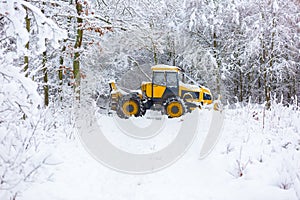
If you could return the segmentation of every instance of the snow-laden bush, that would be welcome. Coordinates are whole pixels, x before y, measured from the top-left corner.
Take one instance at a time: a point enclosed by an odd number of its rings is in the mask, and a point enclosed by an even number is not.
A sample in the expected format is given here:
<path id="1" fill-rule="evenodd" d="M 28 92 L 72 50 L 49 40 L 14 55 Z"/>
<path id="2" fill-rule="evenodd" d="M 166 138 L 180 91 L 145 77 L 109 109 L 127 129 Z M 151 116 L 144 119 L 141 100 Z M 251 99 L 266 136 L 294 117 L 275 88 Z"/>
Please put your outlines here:
<path id="1" fill-rule="evenodd" d="M 242 105 L 238 104 L 229 107 L 235 107 L 226 110 L 227 123 L 225 124 L 226 134 L 231 134 L 227 136 L 223 135 L 224 144 L 221 151 L 228 161 L 227 171 L 235 178 L 241 178 L 245 180 L 258 180 L 263 183 L 269 185 L 285 190 L 294 190 L 296 196 L 300 198 L 300 110 L 298 105 L 293 105 L 285 106 L 279 101 L 273 101 L 270 110 L 266 110 L 263 105 L 253 104 Z"/>
<path id="2" fill-rule="evenodd" d="M 48 154 L 43 150 L 47 141 L 45 117 L 45 113 L 40 109 L 42 101 L 36 90 L 37 86 L 31 79 L 27 78 L 19 72 L 19 69 L 11 65 L 5 63 L 0 58 L 0 81 L 1 85 L 0 90 L 0 170 L 0 199 L 16 199 L 16 197 L 20 191 L 27 187 L 26 185 L 36 180 L 39 172 L 47 162 Z"/>

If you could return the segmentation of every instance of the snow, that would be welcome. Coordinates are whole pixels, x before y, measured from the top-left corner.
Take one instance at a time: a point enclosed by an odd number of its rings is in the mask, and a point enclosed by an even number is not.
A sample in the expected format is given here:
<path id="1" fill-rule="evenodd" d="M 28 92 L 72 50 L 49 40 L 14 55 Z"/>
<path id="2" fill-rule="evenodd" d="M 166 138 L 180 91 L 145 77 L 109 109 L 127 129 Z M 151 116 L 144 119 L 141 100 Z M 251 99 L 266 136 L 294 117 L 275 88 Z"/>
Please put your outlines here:
<path id="1" fill-rule="evenodd" d="M 158 65 L 152 66 L 151 69 L 154 70 L 161 70 L 159 69 L 165 70 L 169 70 L 173 71 L 174 70 L 178 70 L 179 68 L 175 66 L 172 66 L 160 64 Z"/>
<path id="2" fill-rule="evenodd" d="M 189 29 L 191 32 L 196 23 L 196 10 L 193 10 L 193 11 L 190 17 L 189 28 Z"/>
<path id="3" fill-rule="evenodd" d="M 19 48 L 20 55 L 26 53 L 25 45 L 28 41 L 29 39 L 29 35 L 26 29 L 23 25 L 26 14 L 24 9 L 15 9 L 16 6 L 17 8 L 21 7 L 20 3 L 17 1 L 1 1 L 0 4 L 0 13 L 6 15 L 9 19 L 13 19 L 11 21 L 13 25 L 9 31 L 10 35 L 15 35 L 17 40 L 17 45 Z"/>
<path id="4" fill-rule="evenodd" d="M 252 1 L 188 2 L 175 1 L 170 3 L 158 1 L 138 2 L 112 2 L 107 6 L 96 6 L 90 1 L 83 1 L 84 12 L 101 12 L 97 15 L 81 16 L 88 23 L 80 24 L 76 23 L 76 5 L 61 1 L 50 1 L 2 0 L 0 4 L 1 31 L 0 50 L 0 200 L 71 199 L 160 199 L 167 200 L 188 199 L 220 200 L 261 199 L 300 200 L 300 115 L 299 108 L 292 105 L 285 107 L 282 102 L 272 104 L 271 110 L 266 110 L 260 105 L 233 105 L 224 108 L 225 122 L 221 136 L 212 152 L 204 158 L 200 154 L 211 123 L 216 123 L 211 119 L 212 111 L 203 109 L 199 114 L 197 137 L 183 156 L 171 165 L 154 173 L 135 175 L 117 172 L 97 162 L 89 152 L 85 149 L 73 130 L 74 121 L 72 88 L 57 82 L 58 61 L 62 58 L 66 67 L 72 66 L 74 52 L 80 51 L 83 73 L 92 64 L 96 66 L 102 80 L 119 77 L 128 68 L 135 70 L 134 65 L 152 62 L 153 53 L 157 53 L 158 63 L 171 63 L 172 59 L 166 57 L 169 52 L 179 66 L 187 67 L 194 75 L 213 90 L 215 85 L 228 88 L 223 92 L 230 103 L 235 99 L 232 88 L 236 88 L 236 71 L 227 69 L 227 66 L 235 66 L 237 58 L 242 64 L 240 71 L 247 74 L 249 65 L 255 77 L 246 84 L 254 85 L 263 72 L 260 57 L 263 48 L 279 56 L 274 62 L 271 80 L 266 84 L 276 88 L 272 92 L 289 96 L 298 95 L 297 84 L 281 83 L 291 77 L 297 82 L 297 53 L 297 32 L 299 8 L 296 3 L 275 0 L 270 3 Z M 120 130 L 121 123 L 113 117 L 97 113 L 97 122 L 105 134 L 107 140 L 125 152 L 141 155 L 156 152 L 166 147 L 177 137 L 177 133 L 189 115 L 175 119 L 169 119 L 155 111 L 146 113 L 145 117 L 127 119 L 121 122 L 127 127 L 130 121 L 135 128 L 136 133 Z M 42 69 L 47 69 L 50 96 L 60 93 L 46 108 L 43 102 L 43 87 L 45 82 Z M 148 125 L 153 123 L 153 115 L 156 123 L 162 123 L 161 127 L 145 137 L 136 137 L 140 130 L 147 129 Z M 81 25 L 84 29 L 83 47 L 73 50 L 76 31 Z M 247 90 L 247 85 L 243 86 L 245 99 L 258 96 L 264 87 Z M 276 45 L 270 49 L 270 41 L 269 32 L 276 33 Z M 224 83 L 215 84 L 216 69 L 220 69 L 221 77 Z M 106 34 L 100 37 L 91 31 L 101 26 Z M 30 32 L 25 28 L 25 18 L 28 13 L 31 21 Z M 159 65 L 155 67 L 159 70 L 163 69 L 176 70 L 180 68 Z M 24 55 L 29 57 L 28 71 L 24 72 Z M 206 45 L 216 37 L 211 33 L 216 33 L 218 46 Z M 295 88 L 295 93 L 286 94 L 284 88 Z M 238 53 L 239 57 L 226 57 L 233 52 Z M 278 19 L 275 27 L 269 27 L 274 21 L 274 16 Z M 102 16 L 112 25 L 102 24 Z M 41 53 L 46 51 L 47 59 L 42 59 Z M 127 93 L 122 89 L 113 92 Z M 285 96 L 285 103 L 291 101 Z M 119 32 L 119 28 L 128 30 Z M 65 82 L 71 82 L 67 76 Z M 226 79 L 223 72 L 227 70 Z M 186 134 L 193 132 L 187 129 Z M 223 66 L 217 65 L 218 60 Z"/>
<path id="5" fill-rule="evenodd" d="M 183 82 L 180 81 L 179 85 L 183 87 L 188 88 L 190 90 L 194 90 L 199 91 L 199 86 L 195 85 L 187 84 Z"/>
<path id="6" fill-rule="evenodd" d="M 32 11 L 36 17 L 35 18 L 40 31 L 38 45 L 37 53 L 41 53 L 45 51 L 46 49 L 45 43 L 45 39 L 49 39 L 51 44 L 54 48 L 59 48 L 60 46 L 59 41 L 63 40 L 63 39 L 67 38 L 67 31 L 64 30 L 58 27 L 58 25 L 54 23 L 54 21 L 48 18 L 42 13 L 40 9 L 25 1 L 20 0 L 20 4 L 21 4 Z"/>
<path id="7" fill-rule="evenodd" d="M 39 29 L 38 30 L 40 34 L 38 36 L 38 47 L 36 50 L 37 54 L 44 52 L 46 49 L 45 43 L 45 39 L 48 39 L 53 48 L 57 48 L 60 46 L 59 41 L 63 40 L 63 39 L 67 38 L 67 32 L 59 27 L 54 21 L 46 17 L 41 11 L 41 10 L 36 7 L 30 3 L 20 0 L 15 0 L 11 1 L 0 1 L 0 13 L 10 19 L 12 26 L 9 28 L 8 33 L 11 36 L 15 36 L 17 41 L 18 51 L 18 55 L 28 55 L 27 49 L 25 47 L 29 40 L 29 34 L 24 24 L 24 19 L 26 15 L 25 7 L 27 8 L 32 12 L 37 25 Z"/>
<path id="8" fill-rule="evenodd" d="M 27 93 L 28 97 L 31 99 L 32 107 L 24 110 L 25 111 L 28 109 L 32 110 L 37 108 L 37 106 L 42 104 L 41 98 L 38 93 L 37 90 L 37 85 L 31 80 L 23 76 L 23 74 L 20 74 L 18 69 L 15 67 L 10 65 L 6 65 L 5 67 L 0 68 L 0 73 L 3 75 L 10 77 L 14 77 L 15 81 L 16 82 L 3 83 L 3 90 L 2 90 L 6 97 L 10 97 L 10 101 L 14 95 L 19 100 L 15 100 L 21 105 L 23 104 L 22 96 L 21 95 L 19 96 L 21 86 L 17 84 L 21 84 L 24 89 Z"/>
<path id="9" fill-rule="evenodd" d="M 274 13 L 278 12 L 279 8 L 279 6 L 277 0 L 274 0 L 273 5 L 273 11 Z"/>
<path id="10" fill-rule="evenodd" d="M 208 21 L 205 15 L 203 13 L 201 16 L 203 24 L 205 24 L 206 26 L 210 25 L 208 23 Z"/>
<path id="11" fill-rule="evenodd" d="M 102 165 L 92 158 L 82 146 L 78 138 L 74 141 L 64 142 L 57 144 L 52 154 L 55 161 L 62 164 L 50 166 L 53 173 L 49 181 L 35 183 L 18 198 L 22 200 L 49 199 L 75 200 L 90 199 L 114 200 L 125 199 L 156 199 L 160 200 L 199 199 L 229 199 L 236 200 L 240 199 L 259 200 L 271 199 L 276 200 L 296 200 L 300 198 L 300 182 L 299 178 L 300 160 L 300 127 L 299 123 L 300 115 L 299 110 L 293 110 L 279 105 L 271 111 L 265 111 L 265 118 L 261 107 L 249 105 L 242 108 L 237 105 L 235 109 L 225 109 L 225 121 L 221 137 L 214 150 L 204 159 L 199 159 L 199 155 L 202 144 L 208 130 L 211 118 L 212 112 L 207 110 L 199 111 L 199 122 L 200 128 L 195 140 L 190 148 L 183 157 L 169 167 L 155 173 L 140 175 L 124 174 L 113 170 Z M 173 119 L 161 118 L 166 121 L 159 135 L 147 140 L 138 140 L 125 136 L 116 125 L 113 117 L 99 115 L 98 123 L 103 129 L 108 139 L 115 145 L 127 151 L 146 153 L 156 151 L 169 143 L 174 137 L 175 132 L 181 125 L 185 118 Z M 150 123 L 147 118 L 132 118 L 128 119 L 143 127 Z"/>

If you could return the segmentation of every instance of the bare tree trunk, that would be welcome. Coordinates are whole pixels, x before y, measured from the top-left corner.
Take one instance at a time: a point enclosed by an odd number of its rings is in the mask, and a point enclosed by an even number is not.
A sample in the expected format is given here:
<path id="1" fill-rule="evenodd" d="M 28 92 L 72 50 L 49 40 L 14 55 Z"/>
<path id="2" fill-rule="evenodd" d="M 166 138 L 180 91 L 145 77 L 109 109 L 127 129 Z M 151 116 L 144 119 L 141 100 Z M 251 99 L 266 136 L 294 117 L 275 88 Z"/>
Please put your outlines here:
<path id="1" fill-rule="evenodd" d="M 80 69 L 80 54 L 79 50 L 82 44 L 83 35 L 83 31 L 82 26 L 83 20 L 81 17 L 77 17 L 77 31 L 76 40 L 74 48 L 75 50 L 73 64 L 73 70 L 75 81 L 74 88 L 77 101 L 78 100 L 80 100 L 80 84 L 81 80 Z M 82 8 L 82 4 L 78 1 L 80 0 L 76 0 L 75 3 L 76 3 L 76 7 L 77 15 L 79 16 L 81 15 L 83 11 Z"/>
<path id="2" fill-rule="evenodd" d="M 293 83 L 291 87 L 291 93 L 295 99 L 294 102 L 291 103 L 297 104 L 297 102 L 295 102 L 297 98 L 296 99 L 297 93 L 297 88 L 296 90 L 297 86 L 296 84 L 297 78 L 296 77 L 298 76 L 294 75 L 293 79 Z"/>
<path id="3" fill-rule="evenodd" d="M 46 65 L 47 59 L 47 55 L 46 51 L 44 52 L 43 53 L 43 59 L 42 63 L 43 69 L 44 78 L 43 76 L 44 83 L 43 87 L 44 91 L 44 105 L 47 106 L 49 105 L 49 93 L 48 78 L 48 70 Z"/>
<path id="4" fill-rule="evenodd" d="M 217 42 L 217 36 L 215 32 L 213 34 L 213 43 L 214 55 L 216 62 L 217 65 L 216 66 L 215 72 L 216 80 L 216 88 L 217 94 L 221 94 L 220 84 L 221 80 L 220 75 L 220 64 L 218 59 L 217 50 L 218 45 Z"/>
<path id="5" fill-rule="evenodd" d="M 244 74 L 243 73 L 242 65 L 240 60 L 238 60 L 239 72 L 239 90 L 240 88 L 239 95 L 239 101 L 242 102 L 243 102 L 243 97 L 244 99 L 243 94 L 244 96 L 243 89 L 244 91 L 243 78 Z M 238 48 L 238 56 L 240 55 L 240 51 Z"/>
<path id="6" fill-rule="evenodd" d="M 25 76 L 28 77 L 29 60 L 29 59 L 28 55 L 25 55 L 24 57 L 24 61 L 25 67 L 24 65 Z M 26 26 L 26 30 L 27 30 L 29 34 L 30 32 L 30 19 L 28 14 L 28 10 L 29 9 L 25 8 L 26 12 L 25 21 Z M 26 49 L 29 50 L 29 41 L 28 41 L 25 46 Z"/>
<path id="7" fill-rule="evenodd" d="M 261 42 L 262 53 L 260 59 L 260 66 L 264 67 L 263 68 L 263 80 L 264 94 L 266 105 L 266 109 L 269 109 L 270 107 L 270 91 L 268 77 L 269 73 L 268 75 L 267 62 L 267 53 L 268 51 L 266 45 L 266 41 L 265 33 L 262 33 Z M 265 16 L 264 13 L 261 13 L 262 18 L 263 22 L 265 20 Z M 263 31 L 265 31 L 264 29 Z"/>
<path id="8" fill-rule="evenodd" d="M 268 78 L 268 74 L 266 66 L 264 68 L 264 75 L 263 73 L 264 79 L 264 87 L 265 97 L 266 105 L 266 109 L 270 109 L 271 104 L 270 99 L 270 88 Z"/>
<path id="9" fill-rule="evenodd" d="M 251 70 L 248 74 L 248 80 L 247 85 L 248 83 L 247 90 L 248 90 L 247 93 L 248 97 L 247 95 L 247 100 L 252 99 L 252 92 L 253 94 L 252 89 L 251 83 L 253 82 L 253 75 L 252 68 Z"/>
<path id="10" fill-rule="evenodd" d="M 157 65 L 158 64 L 157 53 L 156 54 L 156 49 L 154 49 L 153 55 L 154 53 L 153 57 L 154 55 L 154 64 Z"/>
<path id="11" fill-rule="evenodd" d="M 28 55 L 25 55 L 24 58 L 24 67 L 25 77 L 28 77 L 29 63 L 29 59 Z M 30 32 L 30 25 L 31 27 L 30 19 L 28 14 L 28 10 L 25 6 L 26 13 L 25 20 L 26 29 L 29 34 Z M 27 48 L 27 54 L 29 50 L 29 40 L 25 45 L 26 50 Z M 24 112 L 22 119 L 23 117 L 24 121 L 27 117 Z"/>
<path id="12" fill-rule="evenodd" d="M 154 64 L 157 65 L 158 63 L 157 53 L 156 46 L 152 38 L 151 39 L 151 40 L 153 48 L 153 54 Z"/>
<path id="13" fill-rule="evenodd" d="M 233 76 L 234 80 L 234 97 L 237 97 L 238 95 L 239 86 L 238 81 L 238 77 L 237 79 L 236 75 Z"/>
<path id="14" fill-rule="evenodd" d="M 63 55 L 59 55 L 61 56 L 60 57 L 59 61 L 60 67 L 58 71 L 59 84 L 58 89 L 59 96 L 59 100 L 62 101 L 62 97 L 61 95 L 63 88 L 62 90 L 63 82 L 63 74 L 64 66 L 63 68 L 64 64 L 64 59 Z M 65 52 L 66 48 L 66 46 L 63 46 L 61 52 L 63 54 Z M 65 39 L 64 42 L 66 41 Z"/>
<path id="15" fill-rule="evenodd" d="M 176 54 L 175 49 L 175 40 L 174 42 L 175 39 L 171 37 L 173 36 L 169 36 L 168 39 L 169 50 L 168 55 L 169 56 L 168 60 L 171 64 L 172 63 L 173 66 L 176 66 L 176 59 L 175 52 Z"/>
<path id="16" fill-rule="evenodd" d="M 48 70 L 46 65 L 47 61 L 47 51 L 44 51 L 42 55 L 43 57 L 42 62 L 42 66 L 44 77 L 43 76 L 44 84 L 43 82 L 44 96 L 44 105 L 47 106 L 49 105 L 49 94 L 48 77 Z M 42 8 L 41 12 L 44 13 L 44 11 Z M 43 7 L 45 4 L 45 2 L 43 2 Z M 45 39 L 45 43 L 46 45 L 46 41 Z"/>
<path id="17" fill-rule="evenodd" d="M 258 84 L 257 89 L 258 103 L 261 103 L 262 99 L 262 94 L 261 89 L 262 91 L 261 77 L 260 78 L 261 74 L 261 69 L 262 69 L 261 65 L 262 65 L 260 62 L 259 73 L 257 73 Z"/>
<path id="18" fill-rule="evenodd" d="M 269 61 L 269 70 L 267 70 L 267 66 L 265 66 L 264 74 L 265 90 L 266 108 L 266 109 L 270 109 L 271 105 L 271 86 L 270 86 L 273 82 L 273 84 L 275 83 L 271 80 L 272 74 L 273 65 L 274 53 L 274 48 L 275 32 L 273 31 L 271 35 L 271 42 L 270 49 L 268 49 L 269 53 L 268 59 Z M 276 23 L 275 16 L 273 13 L 272 27 L 274 28 L 276 27 Z M 266 58 L 266 55 L 265 56 Z"/>
<path id="19" fill-rule="evenodd" d="M 62 101 L 63 97 L 62 95 L 63 87 L 63 72 L 65 67 L 64 64 L 64 54 L 66 50 L 66 46 L 64 45 L 62 48 L 60 57 L 59 61 L 60 67 L 58 71 L 59 84 L 58 89 L 59 96 L 59 100 Z M 71 25 L 71 21 L 72 17 L 68 15 L 67 20 L 68 25 Z M 74 3 L 73 2 L 72 0 L 69 0 L 69 4 L 70 6 Z M 67 41 L 67 39 L 64 39 L 63 42 L 66 43 Z"/>
<path id="20" fill-rule="evenodd" d="M 240 84 L 238 85 L 240 85 L 239 89 L 240 87 L 239 97 L 239 101 L 242 102 L 243 100 L 243 76 L 242 78 L 243 74 L 241 69 L 240 68 L 239 79 Z"/>

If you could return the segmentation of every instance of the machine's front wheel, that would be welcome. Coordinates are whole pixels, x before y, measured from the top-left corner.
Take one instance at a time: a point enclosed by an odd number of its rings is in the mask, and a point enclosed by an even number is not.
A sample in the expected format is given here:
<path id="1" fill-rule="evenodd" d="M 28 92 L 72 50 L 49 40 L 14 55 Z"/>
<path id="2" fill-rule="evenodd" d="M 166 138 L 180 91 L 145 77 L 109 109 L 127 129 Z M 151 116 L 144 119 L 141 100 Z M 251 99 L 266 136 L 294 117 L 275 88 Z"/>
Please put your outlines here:
<path id="1" fill-rule="evenodd" d="M 179 117 L 183 115 L 185 111 L 185 109 L 182 102 L 180 100 L 176 99 L 171 99 L 169 102 L 168 100 L 165 106 L 166 114 L 169 116 L 167 117 L 174 118 Z"/>

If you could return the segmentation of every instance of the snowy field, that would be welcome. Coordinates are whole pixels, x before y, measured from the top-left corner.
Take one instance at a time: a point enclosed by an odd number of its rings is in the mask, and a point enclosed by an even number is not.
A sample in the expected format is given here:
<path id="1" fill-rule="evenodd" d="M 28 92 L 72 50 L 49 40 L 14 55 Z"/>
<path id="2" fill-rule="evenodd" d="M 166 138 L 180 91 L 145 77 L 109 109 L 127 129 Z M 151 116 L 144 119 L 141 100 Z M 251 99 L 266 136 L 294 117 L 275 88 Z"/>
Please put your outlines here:
<path id="1" fill-rule="evenodd" d="M 41 199 L 46 200 L 80 200 L 84 199 L 119 200 L 146 200 L 150 199 L 161 200 L 228 200 L 238 200 L 242 199 L 257 200 L 300 200 L 300 111 L 290 107 L 284 107 L 279 104 L 270 111 L 264 111 L 260 107 L 251 105 L 242 108 L 238 107 L 225 109 L 225 120 L 221 136 L 212 153 L 204 159 L 199 159 L 200 150 L 211 120 L 211 111 L 206 110 L 200 111 L 199 130 L 196 138 L 192 145 L 183 157 L 169 167 L 155 173 L 136 175 L 120 173 L 104 166 L 98 162 L 85 150 L 77 137 L 73 140 L 61 140 L 53 149 L 50 161 L 52 165 L 47 168 L 51 175 L 44 181 L 33 183 L 29 188 L 19 195 L 18 199 L 27 200 Z M 113 117 L 99 115 L 98 122 L 109 140 L 121 149 L 134 152 L 152 152 L 161 148 L 174 138 L 174 132 L 185 119 L 167 119 L 165 125 L 159 134 L 148 141 L 136 141 L 132 139 L 126 139 L 115 124 Z M 147 119 L 137 118 L 131 120 L 138 124 L 147 124 Z"/>
<path id="2" fill-rule="evenodd" d="M 189 0 L 96 0 L 45 0 L 41 1 L 25 0 L 0 0 L 0 200 L 185 200 L 300 200 L 300 70 L 300 0 L 272 0 L 268 1 L 246 0 L 201 1 Z M 192 77 L 198 85 L 207 86 L 215 96 L 222 95 L 222 101 L 229 103 L 224 108 L 224 126 L 213 151 L 205 159 L 200 159 L 201 151 L 211 124 L 219 124 L 212 120 L 213 112 L 208 110 L 200 110 L 197 132 L 186 129 L 186 135 L 197 133 L 190 147 L 178 161 L 158 172 L 136 175 L 118 172 L 100 163 L 87 151 L 79 137 L 92 137 L 97 134 L 80 134 L 79 122 L 92 133 L 95 123 L 104 134 L 101 140 L 92 140 L 96 150 L 110 159 L 111 155 L 101 142 L 106 141 L 127 153 L 152 154 L 172 145 L 172 141 L 180 141 L 177 133 L 193 113 L 176 119 L 163 118 L 165 125 L 150 138 L 139 139 L 126 135 L 117 125 L 114 117 L 98 112 L 89 112 L 96 98 L 102 99 L 105 105 L 109 99 L 109 80 L 115 80 L 120 89 L 139 89 L 142 82 L 151 81 L 151 66 L 156 64 L 175 64 Z M 128 119 L 137 126 L 145 127 L 152 121 L 145 117 Z M 137 164 L 123 157 L 119 160 L 112 157 L 116 162 Z M 77 107 L 86 98 L 85 107 Z M 176 147 L 166 155 L 175 154 Z M 110 107 L 102 106 L 105 113 Z M 270 109 L 266 111 L 262 105 Z"/>

